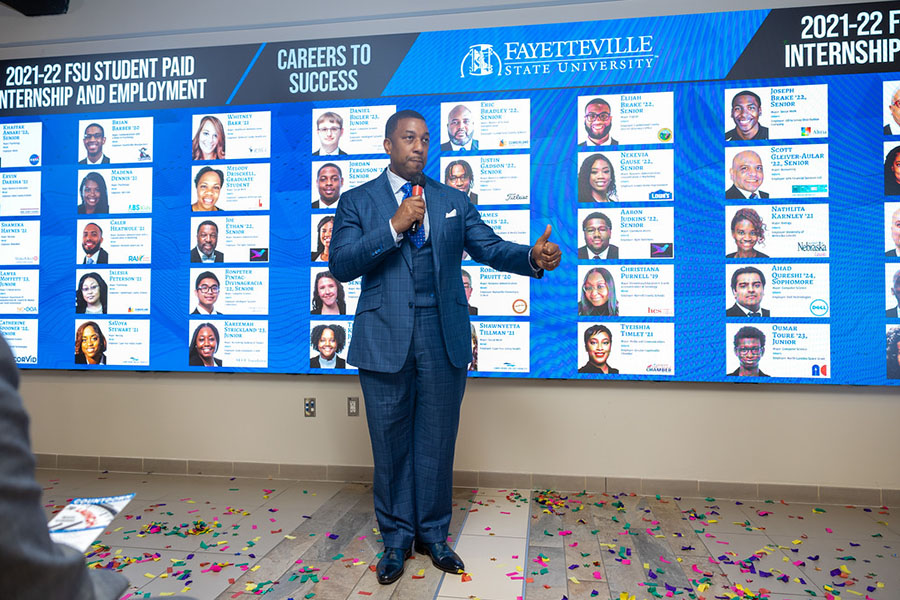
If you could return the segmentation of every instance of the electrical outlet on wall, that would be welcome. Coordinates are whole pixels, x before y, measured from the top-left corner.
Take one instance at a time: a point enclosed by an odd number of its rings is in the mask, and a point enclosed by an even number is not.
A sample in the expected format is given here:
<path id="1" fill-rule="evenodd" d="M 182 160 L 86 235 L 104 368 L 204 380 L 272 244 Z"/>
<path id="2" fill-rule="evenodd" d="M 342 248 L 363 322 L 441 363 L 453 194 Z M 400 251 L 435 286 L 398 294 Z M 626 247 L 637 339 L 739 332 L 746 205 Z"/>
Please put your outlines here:
<path id="1" fill-rule="evenodd" d="M 358 417 L 360 413 L 360 408 L 359 397 L 347 397 L 347 412 L 348 416 L 353 417 Z"/>
<path id="2" fill-rule="evenodd" d="M 304 398 L 304 417 L 316 417 L 316 400 L 314 397 Z"/>

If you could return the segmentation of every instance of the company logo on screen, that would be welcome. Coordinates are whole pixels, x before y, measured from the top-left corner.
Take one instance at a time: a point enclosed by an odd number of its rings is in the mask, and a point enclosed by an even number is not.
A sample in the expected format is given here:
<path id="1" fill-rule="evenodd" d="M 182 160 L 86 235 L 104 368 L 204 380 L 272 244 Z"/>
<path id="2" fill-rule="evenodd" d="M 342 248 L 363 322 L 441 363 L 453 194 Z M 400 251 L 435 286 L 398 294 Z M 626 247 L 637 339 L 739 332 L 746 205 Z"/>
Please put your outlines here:
<path id="1" fill-rule="evenodd" d="M 15 356 L 15 360 L 17 364 L 37 364 L 37 356 L 33 355 L 26 355 L 24 356 Z"/>
<path id="2" fill-rule="evenodd" d="M 645 371 L 647 373 L 659 373 L 672 374 L 673 370 L 672 366 L 667 364 L 648 364 Z"/>
<path id="3" fill-rule="evenodd" d="M 249 248 L 249 262 L 268 262 L 268 248 Z"/>
<path id="4" fill-rule="evenodd" d="M 828 304 L 825 300 L 821 299 L 817 299 L 812 301 L 810 305 L 810 311 L 813 316 L 823 316 L 827 314 L 828 310 Z"/>
<path id="5" fill-rule="evenodd" d="M 492 44 L 477 44 L 471 46 L 461 62 L 460 69 L 460 77 L 463 78 L 467 76 L 487 76 L 495 74 L 499 76 L 502 72 L 502 63 L 500 57 L 494 50 Z"/>
<path id="6" fill-rule="evenodd" d="M 29 163 L 33 166 L 34 166 L 38 165 L 40 160 L 39 155 L 35 154 L 31 154 L 29 158 Z"/>
<path id="7" fill-rule="evenodd" d="M 797 251 L 813 253 L 813 256 L 825 256 L 828 251 L 828 246 L 823 242 L 797 242 Z"/>
<path id="8" fill-rule="evenodd" d="M 814 377 L 828 377 L 828 368 L 826 363 L 821 365 L 813 365 L 811 369 L 811 375 Z"/>
<path id="9" fill-rule="evenodd" d="M 650 244 L 650 258 L 672 258 L 674 255 L 674 247 L 673 243 L 663 243 L 655 242 Z"/>
<path id="10" fill-rule="evenodd" d="M 660 189 L 649 193 L 648 200 L 671 200 L 673 197 L 673 193 L 665 190 Z"/>
<path id="11" fill-rule="evenodd" d="M 470 75 L 488 75 L 496 72 L 498 76 L 524 76 L 583 73 L 595 76 L 606 71 L 625 71 L 651 69 L 658 55 L 654 54 L 653 35 L 640 35 L 636 36 L 530 42 L 510 41 L 502 43 L 495 65 L 493 56 L 498 55 L 491 45 L 472 45 L 461 63 L 461 77 L 465 76 L 467 67 Z M 489 48 L 491 55 L 485 52 L 484 48 Z"/>

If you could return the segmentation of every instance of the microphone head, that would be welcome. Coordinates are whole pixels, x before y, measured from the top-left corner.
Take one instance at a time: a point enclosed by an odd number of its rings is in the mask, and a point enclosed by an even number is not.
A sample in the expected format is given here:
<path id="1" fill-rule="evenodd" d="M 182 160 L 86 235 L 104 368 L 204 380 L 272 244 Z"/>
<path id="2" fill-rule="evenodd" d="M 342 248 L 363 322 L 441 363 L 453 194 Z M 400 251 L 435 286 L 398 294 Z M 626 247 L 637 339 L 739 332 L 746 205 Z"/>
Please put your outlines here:
<path id="1" fill-rule="evenodd" d="M 425 175 L 421 172 L 417 172 L 410 178 L 410 182 L 413 187 L 418 186 L 424 188 L 425 182 Z"/>

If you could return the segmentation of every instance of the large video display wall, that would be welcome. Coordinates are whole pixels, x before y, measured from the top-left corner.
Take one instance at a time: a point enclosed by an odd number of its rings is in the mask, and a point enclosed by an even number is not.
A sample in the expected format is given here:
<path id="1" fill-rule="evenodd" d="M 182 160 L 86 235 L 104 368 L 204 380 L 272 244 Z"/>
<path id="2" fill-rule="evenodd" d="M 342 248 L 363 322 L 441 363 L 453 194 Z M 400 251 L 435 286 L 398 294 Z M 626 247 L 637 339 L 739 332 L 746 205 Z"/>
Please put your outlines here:
<path id="1" fill-rule="evenodd" d="M 0 62 L 0 327 L 22 367 L 49 369 L 354 373 L 345 359 L 362 282 L 339 283 L 327 270 L 331 232 L 340 194 L 380 174 L 389 162 L 382 146 L 385 121 L 397 109 L 412 108 L 425 115 L 432 138 L 425 174 L 468 193 L 485 221 L 506 239 L 530 245 L 549 223 L 564 255 L 562 267 L 538 280 L 497 272 L 464 256 L 462 282 L 470 307 L 474 376 L 858 384 L 885 385 L 900 379 L 900 77 L 900 2 L 827 7 L 666 17 Z"/>

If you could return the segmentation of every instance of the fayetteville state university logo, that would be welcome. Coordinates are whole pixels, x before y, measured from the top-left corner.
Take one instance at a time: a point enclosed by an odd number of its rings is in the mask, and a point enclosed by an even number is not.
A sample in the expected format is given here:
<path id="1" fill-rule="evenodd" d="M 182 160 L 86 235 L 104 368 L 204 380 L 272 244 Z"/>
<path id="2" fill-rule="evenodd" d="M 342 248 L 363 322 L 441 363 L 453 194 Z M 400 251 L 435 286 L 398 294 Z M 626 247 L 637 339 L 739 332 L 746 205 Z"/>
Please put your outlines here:
<path id="1" fill-rule="evenodd" d="M 492 44 L 476 44 L 471 46 L 461 62 L 460 69 L 460 77 L 463 78 L 467 75 L 472 76 L 489 76 L 495 73 L 499 76 L 502 70 L 502 65 L 500 57 L 494 50 Z"/>

